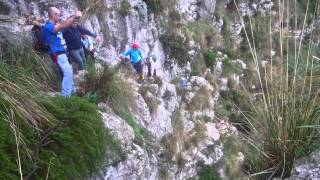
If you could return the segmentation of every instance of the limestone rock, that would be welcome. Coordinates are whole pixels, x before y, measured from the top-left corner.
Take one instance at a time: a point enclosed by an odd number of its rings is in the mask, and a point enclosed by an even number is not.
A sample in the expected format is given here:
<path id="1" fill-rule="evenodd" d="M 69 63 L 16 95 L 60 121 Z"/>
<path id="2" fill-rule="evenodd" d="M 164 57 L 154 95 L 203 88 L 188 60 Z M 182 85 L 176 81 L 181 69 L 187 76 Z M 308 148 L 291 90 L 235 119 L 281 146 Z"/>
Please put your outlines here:
<path id="1" fill-rule="evenodd" d="M 320 179 L 320 150 L 317 150 L 306 157 L 298 159 L 295 161 L 293 171 L 292 169 L 291 177 L 287 179 L 291 180 L 308 179 L 313 180 Z"/>

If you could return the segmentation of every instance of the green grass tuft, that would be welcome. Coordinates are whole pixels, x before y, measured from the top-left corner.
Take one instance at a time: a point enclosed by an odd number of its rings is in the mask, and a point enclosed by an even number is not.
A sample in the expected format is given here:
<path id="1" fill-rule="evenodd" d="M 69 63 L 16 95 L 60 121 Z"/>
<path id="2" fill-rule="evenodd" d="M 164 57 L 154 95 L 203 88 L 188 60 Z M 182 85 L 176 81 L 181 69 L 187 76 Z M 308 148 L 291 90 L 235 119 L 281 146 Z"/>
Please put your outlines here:
<path id="1" fill-rule="evenodd" d="M 218 173 L 214 168 L 214 167 L 209 166 L 205 165 L 203 166 L 202 166 L 198 173 L 199 179 L 202 180 L 221 180 L 221 179 Z"/>
<path id="2" fill-rule="evenodd" d="M 180 66 L 182 66 L 186 65 L 189 60 L 190 62 L 190 58 L 188 54 L 187 44 L 185 40 L 180 36 L 174 33 L 168 33 L 168 32 L 160 36 L 160 40 L 163 46 L 164 50 L 169 57 L 175 59 Z"/>
<path id="3" fill-rule="evenodd" d="M 122 0 L 121 3 L 119 11 L 120 15 L 125 16 L 129 15 L 130 14 L 131 6 L 129 2 L 127 1 L 129 0 Z"/>

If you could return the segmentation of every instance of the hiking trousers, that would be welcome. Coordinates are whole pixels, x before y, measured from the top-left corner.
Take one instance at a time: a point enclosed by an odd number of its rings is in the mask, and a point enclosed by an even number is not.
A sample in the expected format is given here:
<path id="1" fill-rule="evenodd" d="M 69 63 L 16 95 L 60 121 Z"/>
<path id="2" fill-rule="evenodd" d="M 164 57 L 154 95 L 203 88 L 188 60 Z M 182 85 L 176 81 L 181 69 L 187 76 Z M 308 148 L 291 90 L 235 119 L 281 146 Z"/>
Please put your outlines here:
<path id="1" fill-rule="evenodd" d="M 58 54 L 57 61 L 58 65 L 61 70 L 63 74 L 63 76 L 61 88 L 61 95 L 65 97 L 70 97 L 68 96 L 72 95 L 70 94 L 75 92 L 75 90 L 73 78 L 73 70 L 71 64 L 70 64 L 66 55 L 67 54 L 60 54 L 59 56 Z"/>
<path id="2" fill-rule="evenodd" d="M 86 60 L 85 55 L 83 48 L 82 48 L 75 50 L 71 50 L 70 53 L 74 60 L 75 60 L 79 67 L 78 66 L 78 70 L 83 70 L 85 65 Z"/>
<path id="3" fill-rule="evenodd" d="M 143 65 L 141 59 L 137 64 L 133 63 L 132 64 L 137 73 L 137 74 L 141 75 L 143 71 Z"/>

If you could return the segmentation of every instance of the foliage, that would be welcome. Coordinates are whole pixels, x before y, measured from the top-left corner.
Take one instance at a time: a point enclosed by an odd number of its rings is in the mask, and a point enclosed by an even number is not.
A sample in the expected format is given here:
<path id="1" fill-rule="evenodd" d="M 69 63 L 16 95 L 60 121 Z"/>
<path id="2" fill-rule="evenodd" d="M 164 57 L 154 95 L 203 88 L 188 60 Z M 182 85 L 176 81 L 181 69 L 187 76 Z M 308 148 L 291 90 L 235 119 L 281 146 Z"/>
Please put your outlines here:
<path id="1" fill-rule="evenodd" d="M 242 71 L 242 66 L 238 63 L 231 61 L 231 59 L 226 59 L 223 61 L 222 70 L 222 76 L 228 76 L 232 74 L 240 74 Z"/>
<path id="2" fill-rule="evenodd" d="M 25 179 L 45 179 L 46 176 L 50 179 L 84 179 L 96 172 L 106 163 L 110 163 L 111 159 L 115 160 L 123 154 L 118 144 L 108 132 L 105 128 L 100 116 L 98 114 L 96 105 L 92 104 L 85 100 L 79 98 L 45 97 L 45 92 L 49 91 L 52 83 L 56 80 L 50 67 L 49 60 L 36 53 L 27 47 L 20 48 L 12 49 L 4 53 L 0 60 L 0 160 L 1 178 L 8 179 L 20 179 L 20 174 Z"/>
<path id="3" fill-rule="evenodd" d="M 97 106 L 77 97 L 66 99 L 62 97 L 56 97 L 50 99 L 48 103 L 44 103 L 46 107 L 59 121 L 54 132 L 48 136 L 46 140 L 48 144 L 39 153 L 40 160 L 39 164 L 46 170 L 51 162 L 49 177 L 51 179 L 81 179 L 89 176 L 96 172 L 106 163 L 115 157 L 115 155 L 121 155 L 121 149 L 118 143 L 109 133 L 105 127 L 100 116 L 97 111 Z M 35 177 L 44 177 L 43 171 L 35 173 Z"/>
<path id="4" fill-rule="evenodd" d="M 140 93 L 145 101 L 145 102 L 147 105 L 151 114 L 155 113 L 157 109 L 159 104 L 161 103 L 157 98 L 157 97 L 152 94 L 155 92 L 151 92 L 150 87 L 148 86 L 141 86 L 139 90 L 140 92 Z"/>
<path id="5" fill-rule="evenodd" d="M 43 127 L 43 132 L 37 132 L 31 128 L 23 121 L 23 117 L 18 114 L 9 117 L 10 110 L 15 110 L 15 107 L 10 107 L 1 97 L 0 126 L 1 132 L 0 139 L 2 139 L 0 147 L 1 152 L 0 157 L 1 161 L 0 166 L 2 170 L 2 178 L 17 179 L 19 176 L 18 168 L 16 163 L 17 153 L 15 134 L 19 134 L 21 139 L 19 145 L 20 158 L 22 166 L 22 171 L 26 179 L 42 179 L 47 176 L 51 179 L 81 179 L 89 176 L 98 171 L 101 166 L 105 163 L 110 163 L 105 160 L 115 159 L 115 155 L 123 155 L 119 145 L 108 132 L 104 126 L 100 116 L 98 115 L 97 106 L 79 98 L 73 98 L 67 99 L 60 97 L 43 98 L 43 103 L 45 107 L 52 115 L 58 121 L 52 125 Z M 14 129 L 13 124 L 17 125 Z"/>
<path id="6" fill-rule="evenodd" d="M 96 93 L 99 98 L 99 101 L 108 101 L 110 105 L 113 109 L 118 115 L 124 112 L 128 112 L 130 108 L 135 108 L 135 102 L 133 94 L 133 90 L 130 84 L 126 81 L 121 73 L 117 73 L 117 71 L 110 68 L 106 65 L 102 65 L 99 69 L 93 65 L 90 67 L 88 67 L 88 72 L 85 77 L 86 77 L 85 85 L 83 84 L 86 93 L 90 92 L 94 94 Z"/>
<path id="7" fill-rule="evenodd" d="M 143 0 L 147 5 L 148 9 L 148 13 L 158 13 L 160 10 L 160 0 Z"/>
<path id="8" fill-rule="evenodd" d="M 203 49 L 212 48 L 216 49 L 220 49 L 223 48 L 223 38 L 221 35 L 214 26 L 210 25 L 212 23 L 211 22 L 204 20 L 199 20 L 197 21 L 188 23 L 185 28 L 186 34 L 190 36 L 189 38 L 191 38 L 200 44 Z"/>
<path id="9" fill-rule="evenodd" d="M 190 62 L 190 58 L 188 55 L 187 43 L 186 42 L 182 37 L 174 33 L 170 33 L 168 32 L 164 34 L 163 33 L 160 37 L 160 40 L 164 49 L 164 50 L 169 57 L 175 59 L 180 66 L 182 66 L 186 65 L 189 60 Z"/>
<path id="10" fill-rule="evenodd" d="M 206 69 L 206 65 L 201 55 L 199 55 L 200 57 L 195 61 L 191 62 L 191 76 L 202 76 Z"/>
<path id="11" fill-rule="evenodd" d="M 6 72 L 6 77 L 9 78 L 14 79 L 14 81 L 19 81 L 18 84 L 23 84 L 23 79 L 26 78 L 35 82 L 31 84 L 37 84 L 37 88 L 40 88 L 44 90 L 47 90 L 51 88 L 57 88 L 58 80 L 58 76 L 55 72 L 53 68 L 52 69 L 53 64 L 51 60 L 48 56 L 40 54 L 34 51 L 30 45 L 26 44 L 21 44 L 19 47 L 11 48 L 4 52 L 0 58 L 0 62 L 1 66 L 9 72 Z M 25 77 L 19 77 L 23 75 Z M 15 69 L 14 71 L 11 69 Z"/>
<path id="12" fill-rule="evenodd" d="M 172 21 L 179 22 L 180 22 L 182 18 L 181 17 L 180 13 L 178 11 L 174 10 L 172 11 L 170 11 L 169 16 L 170 17 Z"/>
<path id="13" fill-rule="evenodd" d="M 122 113 L 120 116 L 133 128 L 135 136 L 135 140 L 140 141 L 145 140 L 152 141 L 152 137 L 149 133 L 147 129 L 140 127 L 140 126 L 136 121 L 133 115 L 128 113 Z"/>
<path id="14" fill-rule="evenodd" d="M 96 13 L 94 14 L 99 14 L 104 12 L 106 8 L 103 0 L 76 0 L 76 2 L 80 9 L 81 10 L 85 13 L 83 14 L 86 15 L 87 13 L 91 14 Z"/>
<path id="15" fill-rule="evenodd" d="M 205 51 L 204 50 L 203 54 L 206 65 L 208 68 L 213 69 L 213 68 L 215 64 L 216 55 L 212 50 L 209 49 Z"/>
<path id="16" fill-rule="evenodd" d="M 223 24 L 222 33 L 224 45 L 224 49 L 225 53 L 227 53 L 229 57 L 233 58 L 237 58 L 237 57 L 239 54 L 237 47 L 237 43 L 235 42 L 235 38 L 233 34 L 232 33 L 230 26 L 230 22 L 229 22 L 225 19 L 224 18 L 224 22 L 227 22 Z"/>
<path id="17" fill-rule="evenodd" d="M 0 1 L 0 10 L 1 14 L 9 14 L 10 12 L 10 8 L 2 1 Z"/>
<path id="18" fill-rule="evenodd" d="M 203 110 L 211 107 L 210 101 L 212 100 L 208 97 L 210 97 L 210 93 L 208 89 L 205 88 L 207 87 L 200 87 L 200 88 L 196 93 L 194 97 L 192 99 L 190 105 L 190 109 L 191 111 L 195 111 L 197 110 L 201 111 Z"/>
<path id="19" fill-rule="evenodd" d="M 130 4 L 128 1 L 129 0 L 122 0 L 121 3 L 120 7 L 119 12 L 122 16 L 126 16 L 130 14 L 131 5 Z"/>
<path id="20" fill-rule="evenodd" d="M 198 174 L 200 180 L 221 180 L 221 179 L 218 173 L 214 168 L 215 167 L 204 165 L 203 165 L 199 171 Z"/>
<path id="21" fill-rule="evenodd" d="M 272 35 L 272 38 L 277 37 L 277 41 L 273 41 L 272 46 L 281 47 L 277 52 L 279 55 L 272 59 L 269 66 L 264 67 L 260 66 L 262 57 L 258 55 L 260 50 L 265 51 L 262 47 L 252 49 L 252 62 L 255 68 L 255 73 L 259 83 L 258 88 L 258 93 L 253 94 L 245 98 L 249 105 L 249 110 L 241 109 L 244 119 L 247 123 L 248 131 L 243 133 L 246 138 L 246 142 L 251 150 L 246 155 L 245 167 L 249 172 L 262 179 L 277 177 L 284 178 L 289 175 L 295 159 L 307 154 L 319 147 L 319 126 L 320 122 L 319 85 L 319 73 L 317 69 L 319 64 L 315 59 L 318 50 L 313 44 L 308 37 L 304 40 L 299 38 L 295 39 L 291 36 L 286 36 L 282 33 L 286 31 L 286 27 L 281 26 L 277 36 Z M 254 28 L 261 28 L 254 25 L 252 21 L 247 22 L 250 28 L 246 27 L 250 38 L 252 33 L 254 37 L 262 36 L 261 32 L 265 32 L 270 35 L 272 33 L 270 29 L 259 31 L 254 30 Z M 253 44 L 263 40 L 247 38 L 247 43 L 254 47 Z M 285 20 L 287 13 L 277 12 L 284 15 Z M 300 14 L 293 14 L 296 16 L 303 16 Z M 269 46 L 269 52 L 273 49 Z M 251 27 L 254 31 L 250 32 Z M 279 8 L 280 11 L 284 10 Z"/>

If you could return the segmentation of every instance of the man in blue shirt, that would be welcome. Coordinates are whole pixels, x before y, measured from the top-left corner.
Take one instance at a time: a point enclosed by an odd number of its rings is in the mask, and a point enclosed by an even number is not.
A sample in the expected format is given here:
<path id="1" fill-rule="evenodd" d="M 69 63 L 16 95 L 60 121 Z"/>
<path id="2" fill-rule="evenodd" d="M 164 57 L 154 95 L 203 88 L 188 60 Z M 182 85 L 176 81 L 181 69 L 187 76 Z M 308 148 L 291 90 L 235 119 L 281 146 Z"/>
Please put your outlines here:
<path id="1" fill-rule="evenodd" d="M 76 15 L 69 18 L 65 21 L 64 22 L 60 22 L 60 18 L 61 14 L 60 10 L 55 7 L 50 7 L 48 11 L 49 17 L 49 21 L 45 24 L 44 29 L 44 37 L 50 48 L 49 53 L 53 58 L 54 62 L 58 65 L 61 70 L 63 74 L 62 86 L 61 95 L 65 97 L 69 97 L 73 91 L 74 92 L 75 92 L 73 79 L 73 72 L 72 67 L 70 64 L 66 55 L 65 49 L 62 43 L 63 36 L 61 31 L 66 28 L 71 26 L 76 20 L 76 17 L 79 16 L 79 12 L 76 12 Z"/>
<path id="2" fill-rule="evenodd" d="M 67 28 L 64 30 L 63 31 L 63 36 L 66 41 L 68 53 L 69 52 L 73 58 L 78 64 L 79 65 L 78 70 L 83 70 L 86 60 L 84 50 L 82 46 L 81 37 L 81 35 L 89 35 L 96 38 L 97 42 L 98 41 L 98 37 L 97 35 L 82 27 L 78 25 L 78 21 L 75 21 L 72 26 Z"/>
<path id="3" fill-rule="evenodd" d="M 140 81 L 141 80 L 144 80 L 143 71 L 143 64 L 144 60 L 142 54 L 140 50 L 140 45 L 138 43 L 134 43 L 132 46 L 132 49 L 131 49 L 124 54 L 124 56 L 129 56 L 131 60 L 131 62 L 136 71 L 139 76 Z"/>

